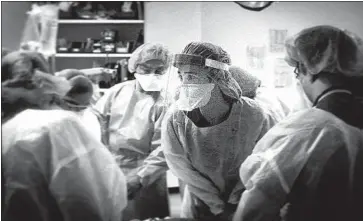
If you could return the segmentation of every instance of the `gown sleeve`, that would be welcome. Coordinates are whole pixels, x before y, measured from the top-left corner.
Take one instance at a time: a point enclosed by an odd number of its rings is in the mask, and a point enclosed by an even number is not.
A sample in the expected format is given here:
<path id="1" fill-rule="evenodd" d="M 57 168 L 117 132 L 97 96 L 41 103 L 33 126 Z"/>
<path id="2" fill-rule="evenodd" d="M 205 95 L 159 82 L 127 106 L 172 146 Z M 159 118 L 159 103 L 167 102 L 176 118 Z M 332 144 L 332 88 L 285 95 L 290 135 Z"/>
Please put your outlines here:
<path id="1" fill-rule="evenodd" d="M 256 143 L 274 126 L 278 123 L 278 119 L 270 112 L 269 112 L 264 109 L 262 109 L 263 111 L 263 116 L 262 125 L 257 141 L 256 139 Z M 240 181 L 239 181 L 234 188 L 229 197 L 228 202 L 232 204 L 238 204 L 241 195 L 245 188 L 242 182 Z"/>
<path id="2" fill-rule="evenodd" d="M 111 115 L 110 111 L 111 109 L 112 103 L 116 93 L 120 86 L 116 85 L 111 88 L 98 100 L 96 104 L 91 107 L 90 112 L 92 112 L 97 118 L 99 122 L 100 130 L 100 135 L 102 143 L 106 145 L 109 145 L 109 123 Z"/>
<path id="3" fill-rule="evenodd" d="M 164 174 L 165 174 L 168 169 L 168 166 L 166 162 L 163 150 L 161 146 L 161 125 L 164 118 L 166 112 L 166 108 L 160 107 L 156 109 L 154 118 L 156 118 L 154 124 L 153 134 L 151 142 L 151 148 L 152 152 L 150 154 L 145 160 L 142 167 L 138 170 L 138 176 L 140 176 L 142 185 L 145 186 L 151 184 Z"/>
<path id="4" fill-rule="evenodd" d="M 263 221 L 274 220 L 279 218 L 280 209 L 282 208 L 293 185 L 298 176 L 304 167 L 312 152 L 318 147 L 333 145 L 334 137 L 338 135 L 332 132 L 329 128 L 292 128 L 289 126 L 278 125 L 271 130 L 259 141 L 251 155 L 245 160 L 240 169 L 240 177 L 246 188 L 242 195 L 234 220 Z"/>
<path id="5" fill-rule="evenodd" d="M 167 163 L 172 173 L 185 183 L 188 185 L 189 191 L 208 205 L 212 213 L 216 215 L 222 213 L 224 209 L 224 203 L 219 195 L 219 191 L 209 180 L 204 177 L 195 169 L 191 163 L 187 158 L 187 154 L 182 146 L 173 124 L 172 117 L 166 117 L 162 127 L 162 145 Z"/>

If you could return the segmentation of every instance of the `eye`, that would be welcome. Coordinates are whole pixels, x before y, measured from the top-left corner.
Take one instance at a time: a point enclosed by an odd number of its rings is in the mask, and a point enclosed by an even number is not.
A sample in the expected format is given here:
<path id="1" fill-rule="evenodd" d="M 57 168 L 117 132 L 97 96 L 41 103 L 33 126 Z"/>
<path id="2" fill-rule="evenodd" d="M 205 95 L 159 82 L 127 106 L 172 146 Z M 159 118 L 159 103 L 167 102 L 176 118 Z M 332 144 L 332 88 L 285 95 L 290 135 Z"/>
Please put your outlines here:
<path id="1" fill-rule="evenodd" d="M 155 74 L 160 75 L 161 75 L 165 72 L 164 71 L 163 69 L 157 69 L 155 72 Z"/>

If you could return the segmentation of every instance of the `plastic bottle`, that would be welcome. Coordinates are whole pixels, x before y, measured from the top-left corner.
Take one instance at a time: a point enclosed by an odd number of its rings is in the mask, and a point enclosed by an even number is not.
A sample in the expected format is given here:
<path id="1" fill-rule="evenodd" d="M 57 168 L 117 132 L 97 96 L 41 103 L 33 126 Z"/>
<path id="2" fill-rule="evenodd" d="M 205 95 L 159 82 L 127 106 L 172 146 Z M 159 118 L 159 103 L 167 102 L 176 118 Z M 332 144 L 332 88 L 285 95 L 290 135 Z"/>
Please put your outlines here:
<path id="1" fill-rule="evenodd" d="M 40 39 L 41 47 L 41 52 L 47 57 L 48 57 L 55 54 L 56 52 L 57 35 L 58 31 L 58 19 L 59 9 L 58 5 L 51 4 L 49 5 L 44 5 L 41 9 L 42 11 L 40 19 L 41 29 Z"/>
<path id="2" fill-rule="evenodd" d="M 41 11 L 39 7 L 35 4 L 32 5 L 32 10 L 28 12 L 27 13 L 28 16 L 25 24 L 23 33 L 22 38 L 20 44 L 20 50 L 37 51 L 41 50 L 40 36 L 39 23 Z"/>

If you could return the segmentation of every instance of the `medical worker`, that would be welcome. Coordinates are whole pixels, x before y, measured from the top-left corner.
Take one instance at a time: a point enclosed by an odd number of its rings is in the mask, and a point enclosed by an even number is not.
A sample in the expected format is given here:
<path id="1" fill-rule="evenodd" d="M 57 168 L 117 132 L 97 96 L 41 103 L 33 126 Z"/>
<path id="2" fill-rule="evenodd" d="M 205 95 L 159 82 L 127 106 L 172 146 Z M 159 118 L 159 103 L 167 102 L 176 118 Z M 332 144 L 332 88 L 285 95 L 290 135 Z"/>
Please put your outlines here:
<path id="1" fill-rule="evenodd" d="M 61 98 L 71 89 L 68 82 L 43 71 L 46 63 L 39 65 L 37 58 L 41 55 L 15 51 L 5 56 L 2 61 L 2 95 L 2 176 L 4 200 L 3 215 L 4 220 L 20 221 L 24 220 L 53 221 L 73 220 L 118 221 L 122 218 L 122 211 L 126 206 L 126 178 L 109 152 L 100 142 L 90 135 L 74 113 L 62 110 L 55 102 Z"/>
<path id="2" fill-rule="evenodd" d="M 186 218 L 194 218 L 198 220 L 231 220 L 244 188 L 239 178 L 238 172 L 241 164 L 252 151 L 256 143 L 276 122 L 261 109 L 257 103 L 251 99 L 242 97 L 242 92 L 238 84 L 228 70 L 231 62 L 229 54 L 220 47 L 210 43 L 200 42 L 192 42 L 186 46 L 182 53 L 175 56 L 173 65 L 178 68 L 181 84 L 177 101 L 170 108 L 163 123 L 162 132 L 162 145 L 169 168 L 185 185 L 181 217 Z"/>
<path id="3" fill-rule="evenodd" d="M 94 109 L 101 115 L 101 123 L 103 127 L 103 140 L 108 146 L 110 150 L 115 156 L 120 167 L 124 172 L 127 178 L 129 199 L 128 206 L 125 212 L 124 220 L 139 219 L 144 219 L 152 217 L 163 217 L 168 216 L 169 212 L 166 179 L 166 170 L 168 169 L 162 152 L 160 147 L 161 143 L 160 130 L 161 124 L 165 111 L 164 101 L 162 89 L 165 84 L 164 80 L 166 71 L 170 65 L 170 52 L 166 47 L 160 44 L 152 43 L 146 43 L 135 50 L 129 60 L 128 68 L 131 73 L 134 73 L 136 80 L 127 81 L 116 85 L 109 89 L 97 103 Z"/>
<path id="4" fill-rule="evenodd" d="M 101 131 L 100 124 L 96 115 L 92 113 L 91 102 L 94 94 L 92 81 L 86 76 L 83 72 L 76 69 L 66 69 L 56 73 L 56 76 L 64 78 L 69 81 L 71 88 L 60 102 L 61 107 L 66 110 L 72 111 L 77 114 L 85 125 L 88 131 L 96 138 L 101 142 Z"/>
<path id="5" fill-rule="evenodd" d="M 241 68 L 237 66 L 231 66 L 229 69 L 232 75 L 240 86 L 242 90 L 242 95 L 253 99 L 259 103 L 264 109 L 266 111 L 270 112 L 272 116 L 274 116 L 277 121 L 279 121 L 283 119 L 289 114 L 290 110 L 288 106 L 282 101 L 272 89 L 262 86 L 261 85 L 261 80 Z"/>
<path id="6" fill-rule="evenodd" d="M 258 143 L 253 152 L 241 166 L 240 175 L 246 189 L 243 194 L 234 220 L 241 221 L 279 220 L 281 215 L 282 220 L 293 221 L 307 220 L 314 221 L 363 220 L 363 104 L 358 102 L 347 81 L 352 77 L 362 76 L 363 70 L 363 52 L 359 50 L 355 42 L 343 31 L 337 28 L 323 25 L 305 29 L 286 41 L 287 63 L 295 68 L 296 78 L 300 81 L 307 96 L 313 104 L 313 108 L 295 113 L 279 123 L 266 134 Z"/>

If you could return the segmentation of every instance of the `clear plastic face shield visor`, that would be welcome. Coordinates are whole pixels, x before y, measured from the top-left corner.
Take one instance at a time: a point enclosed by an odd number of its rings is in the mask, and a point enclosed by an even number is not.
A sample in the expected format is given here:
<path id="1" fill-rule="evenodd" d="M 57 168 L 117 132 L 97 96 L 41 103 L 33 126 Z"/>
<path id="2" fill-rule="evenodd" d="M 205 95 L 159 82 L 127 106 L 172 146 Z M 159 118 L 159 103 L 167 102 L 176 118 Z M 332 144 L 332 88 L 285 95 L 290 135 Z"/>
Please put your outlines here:
<path id="1" fill-rule="evenodd" d="M 229 71 L 229 65 L 225 63 L 205 58 L 199 55 L 181 54 L 176 54 L 173 58 L 171 67 L 167 73 L 167 79 L 165 96 L 167 105 L 175 104 L 177 105 L 180 98 L 185 100 L 188 96 L 192 100 L 198 99 L 198 91 L 202 93 L 200 99 L 204 97 L 204 101 L 198 101 L 203 103 L 207 102 L 208 98 L 205 98 L 209 96 L 206 91 L 210 94 L 212 90 L 219 88 L 223 94 L 238 101 L 242 94 L 242 91 L 236 80 L 234 79 Z M 190 81 L 184 79 L 192 79 Z M 180 90 L 184 90 L 182 94 Z M 189 89 L 186 91 L 185 87 Z"/>

